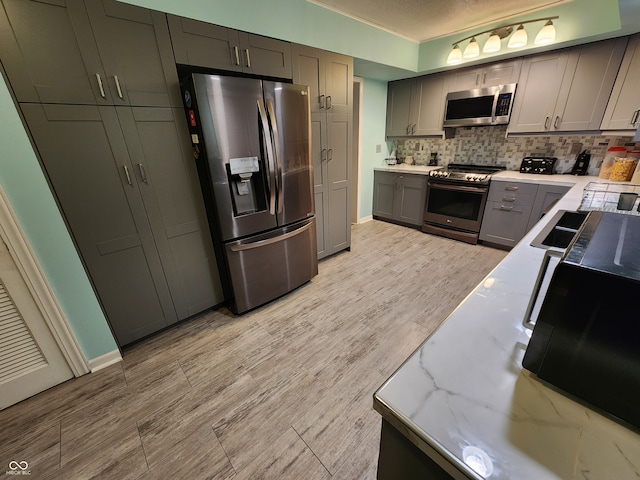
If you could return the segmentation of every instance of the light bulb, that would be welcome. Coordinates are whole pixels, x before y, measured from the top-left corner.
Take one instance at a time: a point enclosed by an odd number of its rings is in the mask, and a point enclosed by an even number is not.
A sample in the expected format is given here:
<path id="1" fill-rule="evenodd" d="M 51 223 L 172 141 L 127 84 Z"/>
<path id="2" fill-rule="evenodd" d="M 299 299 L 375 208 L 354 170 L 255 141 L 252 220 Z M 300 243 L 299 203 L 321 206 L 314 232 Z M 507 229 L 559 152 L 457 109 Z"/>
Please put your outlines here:
<path id="1" fill-rule="evenodd" d="M 473 58 L 478 57 L 480 52 L 478 43 L 477 42 L 475 38 L 476 37 L 473 37 L 470 42 L 465 49 L 463 55 L 464 58 Z"/>
<path id="2" fill-rule="evenodd" d="M 491 53 L 499 51 L 501 48 L 501 40 L 498 34 L 493 32 L 485 44 L 483 48 L 483 53 Z"/>
<path id="3" fill-rule="evenodd" d="M 534 41 L 535 45 L 546 45 L 551 43 L 555 41 L 556 31 L 552 21 L 548 20 L 544 27 L 540 31 L 537 35 Z"/>
<path id="4" fill-rule="evenodd" d="M 458 45 L 456 44 L 450 53 L 448 57 L 447 62 L 448 64 L 453 65 L 461 63 L 462 59 L 462 53 Z"/>
<path id="5" fill-rule="evenodd" d="M 508 48 L 518 48 L 526 45 L 528 40 L 527 32 L 522 24 L 521 24 L 513 35 L 509 40 L 508 44 Z"/>

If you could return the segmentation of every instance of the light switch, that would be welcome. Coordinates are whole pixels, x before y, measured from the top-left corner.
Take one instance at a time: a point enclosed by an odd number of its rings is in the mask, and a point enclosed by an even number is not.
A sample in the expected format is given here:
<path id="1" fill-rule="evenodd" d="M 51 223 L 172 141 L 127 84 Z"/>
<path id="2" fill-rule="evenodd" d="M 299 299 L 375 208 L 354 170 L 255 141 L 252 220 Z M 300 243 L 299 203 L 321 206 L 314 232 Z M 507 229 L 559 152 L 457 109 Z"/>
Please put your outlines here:
<path id="1" fill-rule="evenodd" d="M 377 145 L 376 146 L 376 153 L 381 153 L 381 145 L 379 144 Z"/>

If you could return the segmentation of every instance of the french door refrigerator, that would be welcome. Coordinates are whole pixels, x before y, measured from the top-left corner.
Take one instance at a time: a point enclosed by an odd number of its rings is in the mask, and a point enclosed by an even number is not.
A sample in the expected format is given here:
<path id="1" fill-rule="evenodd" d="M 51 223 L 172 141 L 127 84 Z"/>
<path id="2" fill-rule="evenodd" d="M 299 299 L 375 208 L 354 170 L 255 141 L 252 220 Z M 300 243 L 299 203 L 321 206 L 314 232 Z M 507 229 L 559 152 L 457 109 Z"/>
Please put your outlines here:
<path id="1" fill-rule="evenodd" d="M 315 217 L 310 144 L 310 122 L 309 89 L 305 86 L 255 79 L 195 73 L 182 80 L 182 90 L 196 163 L 218 260 L 225 291 L 231 309 L 236 313 L 242 313 L 264 304 L 287 293 L 308 281 L 318 273 Z"/>

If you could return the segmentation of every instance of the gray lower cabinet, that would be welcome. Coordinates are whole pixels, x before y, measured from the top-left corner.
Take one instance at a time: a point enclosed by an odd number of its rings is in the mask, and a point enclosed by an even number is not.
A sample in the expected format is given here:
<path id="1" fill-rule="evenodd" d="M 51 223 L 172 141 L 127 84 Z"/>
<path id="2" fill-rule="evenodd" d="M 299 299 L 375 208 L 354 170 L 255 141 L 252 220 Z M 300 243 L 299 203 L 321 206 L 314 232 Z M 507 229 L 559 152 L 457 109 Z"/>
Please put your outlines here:
<path id="1" fill-rule="evenodd" d="M 26 0 L 2 0 L 0 12 L 0 56 L 11 86 L 19 102 L 115 105 L 181 106 L 177 75 L 173 58 L 169 34 L 164 14 L 113 0 L 60 0 L 53 2 Z"/>
<path id="2" fill-rule="evenodd" d="M 373 214 L 374 218 L 387 220 L 397 223 L 418 227 L 422 226 L 426 200 L 427 184 L 428 176 L 392 172 L 374 171 L 374 187 Z"/>
<path id="3" fill-rule="evenodd" d="M 197 66 L 288 79 L 292 78 L 291 45 L 287 42 L 236 30 L 200 21 L 172 15 L 167 15 L 175 59 L 178 64 Z"/>
<path id="4" fill-rule="evenodd" d="M 180 110 L 165 108 L 140 108 L 79 105 L 21 104 L 22 110 L 47 175 L 72 235 L 119 345 L 125 345 L 218 303 L 223 299 L 195 170 L 190 160 L 189 145 Z"/>
<path id="5" fill-rule="evenodd" d="M 490 186 L 489 193 L 484 213 L 479 237 L 481 241 L 504 247 L 513 247 L 537 223 L 547 210 L 567 192 L 570 187 L 557 185 L 540 185 L 532 183 L 493 181 Z"/>

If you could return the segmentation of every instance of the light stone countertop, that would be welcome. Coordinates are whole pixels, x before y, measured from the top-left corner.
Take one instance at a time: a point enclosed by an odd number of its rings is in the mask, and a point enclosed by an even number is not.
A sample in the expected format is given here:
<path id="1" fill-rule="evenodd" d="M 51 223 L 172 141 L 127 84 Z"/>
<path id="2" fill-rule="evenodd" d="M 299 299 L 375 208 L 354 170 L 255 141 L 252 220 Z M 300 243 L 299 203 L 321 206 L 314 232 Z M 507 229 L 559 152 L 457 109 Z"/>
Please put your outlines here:
<path id="1" fill-rule="evenodd" d="M 520 365 L 531 333 L 521 325 L 545 251 L 528 245 L 558 209 L 574 210 L 579 206 L 585 185 L 598 178 L 563 175 L 526 175 L 510 171 L 496 174 L 491 181 L 523 181 L 573 184 L 572 188 L 455 310 L 446 320 L 406 361 L 374 395 L 374 406 L 383 417 L 406 435 L 424 451 L 435 451 L 460 470 L 459 478 L 522 479 L 542 480 L 547 479 L 638 479 L 640 475 L 640 435 L 580 404 L 540 382 Z M 487 455 L 486 472 L 481 476 L 465 464 L 463 451 L 469 452 L 471 446 L 481 449 Z"/>
<path id="2" fill-rule="evenodd" d="M 402 164 L 390 165 L 385 165 L 374 167 L 374 170 L 380 171 L 384 171 L 400 173 L 410 173 L 415 174 L 428 175 L 429 171 L 442 167 L 438 166 L 411 165 L 400 163 Z"/>

